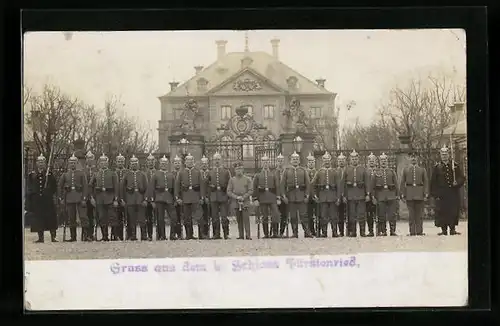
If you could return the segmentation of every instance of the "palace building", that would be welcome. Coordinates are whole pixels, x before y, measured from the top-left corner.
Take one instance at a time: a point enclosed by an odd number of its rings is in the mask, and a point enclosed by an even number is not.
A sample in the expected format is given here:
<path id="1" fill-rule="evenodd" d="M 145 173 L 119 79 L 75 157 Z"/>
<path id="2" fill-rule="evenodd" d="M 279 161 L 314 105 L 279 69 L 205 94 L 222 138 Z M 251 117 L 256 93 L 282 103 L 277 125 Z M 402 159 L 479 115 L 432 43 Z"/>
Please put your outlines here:
<path id="1" fill-rule="evenodd" d="M 310 80 L 279 60 L 279 39 L 270 40 L 270 53 L 257 51 L 253 52 L 248 49 L 248 37 L 246 37 L 244 52 L 226 52 L 227 41 L 221 40 L 215 41 L 216 46 L 217 60 L 207 67 L 195 66 L 193 77 L 183 83 L 171 82 L 169 93 L 159 97 L 161 104 L 161 119 L 158 126 L 159 138 L 159 148 L 161 152 L 170 152 L 169 137 L 177 132 L 187 100 L 195 99 L 201 116 L 198 127 L 206 141 L 235 141 L 238 136 L 244 141 L 252 142 L 278 139 L 283 131 L 285 118 L 283 113 L 291 99 L 299 99 L 301 108 L 308 117 L 308 121 L 315 124 L 315 131 L 333 144 L 324 144 L 330 148 L 335 146 L 337 131 L 332 129 L 327 119 L 334 116 L 335 100 L 336 94 L 326 89 L 325 84 L 326 80 L 319 78 L 315 81 Z M 241 107 L 246 107 L 248 114 L 252 116 L 253 120 L 264 127 L 261 135 L 253 137 L 249 135 L 240 137 L 224 127 Z M 252 148 L 247 148 L 245 157 L 252 156 Z"/>

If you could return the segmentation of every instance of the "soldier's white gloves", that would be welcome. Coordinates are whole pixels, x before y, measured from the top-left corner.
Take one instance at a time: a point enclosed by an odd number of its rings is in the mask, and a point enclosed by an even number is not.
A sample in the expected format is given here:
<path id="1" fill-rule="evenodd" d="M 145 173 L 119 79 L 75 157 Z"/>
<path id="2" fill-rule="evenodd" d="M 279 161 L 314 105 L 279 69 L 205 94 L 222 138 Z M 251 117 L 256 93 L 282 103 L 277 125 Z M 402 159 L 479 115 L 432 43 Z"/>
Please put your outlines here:
<path id="1" fill-rule="evenodd" d="M 304 201 L 304 203 L 308 203 L 309 201 L 309 196 L 305 196 Z"/>
<path id="2" fill-rule="evenodd" d="M 92 206 L 95 207 L 96 207 L 96 202 L 94 198 L 91 198 L 90 201 Z"/>
<path id="3" fill-rule="evenodd" d="M 63 205 L 64 203 L 64 199 L 63 198 L 59 198 L 60 204 Z"/>
<path id="4" fill-rule="evenodd" d="M 142 203 L 142 206 L 147 207 L 147 203 L 148 204 L 146 200 L 145 199 Z"/>
<path id="5" fill-rule="evenodd" d="M 344 204 L 347 204 L 347 198 L 346 197 L 342 197 L 344 198 L 342 199 Z"/>
<path id="6" fill-rule="evenodd" d="M 115 208 L 118 207 L 118 202 L 119 201 L 115 200 L 113 201 L 113 205 Z"/>
<path id="7" fill-rule="evenodd" d="M 365 198 L 365 201 L 368 202 L 370 201 L 370 197 L 368 194 Z"/>
<path id="8" fill-rule="evenodd" d="M 205 197 L 204 202 L 205 200 L 205 204 L 210 204 L 210 201 L 208 197 Z"/>
<path id="9" fill-rule="evenodd" d="M 154 210 L 156 207 L 156 205 L 154 201 L 151 201 L 151 205 Z"/>
<path id="10" fill-rule="evenodd" d="M 200 198 L 199 203 L 201 205 L 203 205 L 205 202 L 204 198 Z"/>
<path id="11" fill-rule="evenodd" d="M 377 203 L 377 201 L 375 197 L 373 197 L 372 200 L 373 205 L 376 205 Z"/>
<path id="12" fill-rule="evenodd" d="M 313 199 L 315 202 L 319 202 L 319 198 L 315 195 L 314 195 Z"/>
<path id="13" fill-rule="evenodd" d="M 254 201 L 254 206 L 258 207 L 259 205 L 259 201 L 257 200 Z"/>
<path id="14" fill-rule="evenodd" d="M 243 201 L 243 197 L 241 196 L 237 196 L 237 200 L 239 201 Z"/>
<path id="15" fill-rule="evenodd" d="M 424 201 L 427 201 L 429 197 L 428 194 L 425 194 L 424 197 Z"/>
<path id="16" fill-rule="evenodd" d="M 337 199 L 336 201 L 336 205 L 339 206 L 340 204 L 340 199 Z"/>
<path id="17" fill-rule="evenodd" d="M 120 202 L 122 206 L 125 206 L 125 201 L 122 199 L 120 199 Z"/>
<path id="18" fill-rule="evenodd" d="M 282 200 L 286 205 L 288 202 L 288 200 L 286 196 L 282 196 Z"/>
<path id="19" fill-rule="evenodd" d="M 182 205 L 182 201 L 179 197 L 176 201 L 178 205 Z"/>

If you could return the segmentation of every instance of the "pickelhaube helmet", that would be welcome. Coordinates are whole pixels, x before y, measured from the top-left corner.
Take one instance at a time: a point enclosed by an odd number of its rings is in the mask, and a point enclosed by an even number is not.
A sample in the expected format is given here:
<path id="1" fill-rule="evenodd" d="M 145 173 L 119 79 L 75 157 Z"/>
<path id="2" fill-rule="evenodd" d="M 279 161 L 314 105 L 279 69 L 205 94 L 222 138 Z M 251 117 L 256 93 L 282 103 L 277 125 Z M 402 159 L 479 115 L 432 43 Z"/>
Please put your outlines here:
<path id="1" fill-rule="evenodd" d="M 346 157 L 342 154 L 344 153 L 340 152 L 340 156 L 339 154 L 338 159 L 345 159 Z"/>
<path id="2" fill-rule="evenodd" d="M 168 161 L 168 159 L 164 154 L 162 158 L 160 158 L 160 163 L 167 163 Z"/>
<path id="3" fill-rule="evenodd" d="M 99 161 L 107 161 L 105 162 L 109 161 L 109 159 L 103 152 L 99 159 L 101 160 Z"/>
<path id="4" fill-rule="evenodd" d="M 46 159 L 44 155 L 42 154 L 41 154 L 37 157 L 37 161 L 39 162 L 44 161 L 46 161 Z"/>
<path id="5" fill-rule="evenodd" d="M 308 161 L 315 161 L 315 157 L 311 154 L 313 153 L 309 153 L 308 157 L 307 158 Z"/>
<path id="6" fill-rule="evenodd" d="M 353 150 L 350 154 L 351 157 L 357 157 L 358 155 L 358 154 L 355 150 L 354 148 Z"/>
<path id="7" fill-rule="evenodd" d="M 194 159 L 194 158 L 189 152 L 185 158 L 186 160 L 189 159 Z"/>
<path id="8" fill-rule="evenodd" d="M 284 157 L 281 153 L 276 157 L 279 159 L 284 159 Z"/>
<path id="9" fill-rule="evenodd" d="M 369 160 L 373 160 L 377 158 L 376 157 L 373 153 L 372 151 L 368 157 Z"/>
<path id="10" fill-rule="evenodd" d="M 201 159 L 201 163 L 204 164 L 208 164 L 209 162 L 208 158 L 204 155 L 203 156 Z"/>
<path id="11" fill-rule="evenodd" d="M 116 161 L 125 161 L 125 158 L 120 152 L 116 158 Z"/>
<path id="12" fill-rule="evenodd" d="M 261 158 L 262 161 L 268 161 L 269 159 L 269 157 L 265 155 L 264 154 Z"/>
<path id="13" fill-rule="evenodd" d="M 131 155 L 133 156 L 130 158 L 130 163 L 137 163 L 139 161 L 137 157 L 135 155 Z"/>
<path id="14" fill-rule="evenodd" d="M 322 156 L 323 160 L 331 160 L 331 156 L 328 151 L 325 151 L 325 154 Z"/>
<path id="15" fill-rule="evenodd" d="M 177 162 L 181 162 L 182 160 L 177 154 L 174 158 L 174 161 Z"/>
<path id="16" fill-rule="evenodd" d="M 446 145 L 446 143 L 440 150 L 441 153 L 448 153 L 449 151 L 449 149 Z"/>
<path id="17" fill-rule="evenodd" d="M 379 157 L 380 160 L 386 160 L 387 159 L 387 155 L 384 153 L 382 153 Z"/>
<path id="18" fill-rule="evenodd" d="M 155 160 L 155 157 L 151 154 L 153 153 L 150 153 L 147 158 L 148 162 L 149 161 Z"/>
<path id="19" fill-rule="evenodd" d="M 299 155 L 295 150 L 294 153 L 291 154 L 291 157 L 294 158 L 299 158 Z"/>
<path id="20" fill-rule="evenodd" d="M 86 158 L 91 159 L 95 158 L 94 154 L 89 150 L 86 154 Z"/>
<path id="21" fill-rule="evenodd" d="M 216 160 L 217 159 L 221 159 L 222 158 L 220 153 L 218 152 L 217 152 L 213 155 L 213 159 Z"/>
<path id="22" fill-rule="evenodd" d="M 76 156 L 75 157 L 74 152 L 71 157 L 70 156 L 69 161 L 74 162 L 78 160 Z"/>

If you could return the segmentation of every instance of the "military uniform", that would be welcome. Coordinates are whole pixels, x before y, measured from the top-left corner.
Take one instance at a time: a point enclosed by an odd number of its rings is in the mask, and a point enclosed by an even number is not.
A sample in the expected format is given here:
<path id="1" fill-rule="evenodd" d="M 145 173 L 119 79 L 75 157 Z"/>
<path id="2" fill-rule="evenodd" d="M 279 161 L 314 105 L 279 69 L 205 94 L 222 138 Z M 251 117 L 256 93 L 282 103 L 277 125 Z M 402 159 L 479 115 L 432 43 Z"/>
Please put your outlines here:
<path id="1" fill-rule="evenodd" d="M 312 235 L 316 235 L 315 219 L 320 220 L 320 216 L 321 208 L 318 207 L 318 203 L 314 200 L 314 196 L 310 196 L 309 201 L 307 205 L 307 213 L 309 225 L 308 225 Z M 314 177 L 317 172 L 318 171 L 314 168 L 306 168 L 306 170 L 308 174 L 310 180 L 313 180 Z M 316 189 L 313 187 L 311 190 L 314 192 Z M 318 232 L 319 234 L 319 229 Z"/>
<path id="2" fill-rule="evenodd" d="M 281 200 L 281 202 L 278 206 L 278 207 L 280 214 L 280 221 L 279 234 L 274 235 L 277 236 L 283 236 L 288 225 L 288 203 L 283 200 Z M 281 181 L 285 169 L 282 167 L 278 167 L 274 170 L 276 170 L 278 177 L 279 175 L 280 185 L 280 192 L 281 190 Z M 283 195 L 283 192 L 279 194 Z"/>
<path id="3" fill-rule="evenodd" d="M 253 181 L 253 197 L 259 201 L 259 208 L 261 213 L 264 236 L 264 238 L 270 238 L 269 227 L 269 216 L 271 216 L 271 231 L 273 237 L 277 237 L 280 219 L 280 212 L 278 211 L 277 200 L 281 194 L 279 193 L 280 187 L 280 177 L 278 171 L 272 171 L 268 168 L 263 168 L 260 172 L 255 175 Z"/>
<path id="4" fill-rule="evenodd" d="M 152 202 L 151 202 L 148 197 L 147 205 L 145 209 L 146 230 L 147 234 L 147 240 L 152 241 L 153 235 L 154 213 L 155 211 L 152 206 Z M 157 170 L 153 167 L 154 168 L 147 168 L 145 174 L 147 179 L 147 183 L 149 184 L 156 173 Z"/>
<path id="5" fill-rule="evenodd" d="M 348 209 L 347 204 L 341 199 L 341 201 L 338 207 L 338 235 L 342 237 L 345 235 L 345 229 L 347 217 Z M 344 179 L 346 175 L 346 167 L 338 167 L 337 170 L 337 174 L 342 179 L 340 180 L 345 180 Z M 347 233 L 350 233 L 351 228 L 350 230 L 348 227 Z M 345 188 L 345 182 L 343 181 L 343 185 Z"/>
<path id="6" fill-rule="evenodd" d="M 409 235 L 423 235 L 423 220 L 424 202 L 428 196 L 428 179 L 426 170 L 422 167 L 420 167 L 415 164 L 408 167 L 404 168 L 402 175 L 400 186 L 401 195 L 406 201 L 409 213 Z"/>
<path id="7" fill-rule="evenodd" d="M 157 226 L 157 232 L 160 240 L 166 240 L 165 227 L 165 211 L 167 212 L 170 222 L 171 227 L 177 223 L 177 214 L 174 206 L 175 200 L 174 193 L 175 177 L 175 173 L 164 170 L 157 170 L 149 183 L 149 192 L 150 202 L 154 202 L 156 206 Z"/>
<path id="8" fill-rule="evenodd" d="M 344 186 L 341 177 L 336 170 L 330 167 L 323 167 L 318 170 L 311 183 L 316 190 L 316 195 L 319 201 L 321 209 L 321 237 L 327 237 L 328 225 L 331 224 L 333 238 L 338 236 L 337 230 L 338 220 L 338 205 L 340 204 L 344 190 Z"/>
<path id="9" fill-rule="evenodd" d="M 377 212 L 377 207 L 373 200 L 375 198 L 372 193 L 371 196 L 371 200 L 367 202 L 366 203 L 366 215 L 368 230 L 368 235 L 366 236 L 373 237 L 374 235 L 374 226 L 376 218 Z M 375 164 L 370 165 L 370 163 L 369 163 L 367 168 L 367 172 L 369 176 L 371 181 L 375 180 L 376 166 Z M 376 156 L 371 153 L 369 157 L 369 160 L 376 160 Z"/>
<path id="10" fill-rule="evenodd" d="M 174 190 L 176 199 L 181 199 L 182 201 L 184 217 L 184 226 L 186 230 L 186 235 L 187 239 L 194 239 L 193 226 L 194 222 L 199 223 L 201 216 L 201 210 L 200 203 L 204 196 L 205 191 L 204 186 L 204 182 L 200 170 L 194 167 L 190 168 L 186 167 L 178 173 L 175 184 Z"/>
<path id="11" fill-rule="evenodd" d="M 37 242 L 44 242 L 44 231 L 50 231 L 52 241 L 57 243 L 56 236 L 56 231 L 58 227 L 57 222 L 56 210 L 53 197 L 57 192 L 57 182 L 51 171 L 49 171 L 48 176 L 47 188 L 45 188 L 45 184 L 47 171 L 45 168 L 36 171 L 32 171 L 28 176 L 27 180 L 25 205 L 26 211 L 30 213 L 33 217 L 31 225 L 31 232 L 39 233 Z"/>
<path id="12" fill-rule="evenodd" d="M 223 167 L 215 167 L 207 174 L 207 191 L 211 207 L 213 235 L 215 239 L 220 239 L 220 236 L 221 220 L 224 238 L 228 238 L 229 234 L 228 205 L 227 187 L 231 176 L 229 170 Z"/>
<path id="13" fill-rule="evenodd" d="M 129 169 L 121 183 L 121 192 L 124 196 L 124 200 L 127 206 L 127 214 L 128 214 L 131 227 L 131 240 L 137 240 L 137 224 L 140 226 L 140 239 L 143 241 L 148 239 L 147 236 L 145 212 L 147 204 L 147 194 L 148 184 L 146 174 L 139 170 Z"/>
<path id="14" fill-rule="evenodd" d="M 117 238 L 121 240 L 125 239 L 129 240 L 131 233 L 130 225 L 127 212 L 126 211 L 126 207 L 125 202 L 120 200 L 119 205 L 116 209 L 116 212 L 118 221 L 118 225 L 115 232 L 117 234 Z M 123 179 L 128 171 L 126 168 L 117 168 L 115 172 L 116 172 L 118 179 L 118 185 L 122 184 Z M 124 199 L 123 188 L 120 186 L 118 188 L 119 195 L 117 196 L 121 199 Z M 124 239 L 124 227 L 126 223 L 126 236 Z"/>
<path id="15" fill-rule="evenodd" d="M 231 199 L 231 209 L 236 212 L 236 216 L 237 220 L 239 236 L 238 239 L 245 239 L 251 240 L 251 230 L 248 207 L 250 206 L 250 198 L 253 191 L 252 180 L 243 174 L 242 176 L 233 176 L 230 180 L 228 184 L 227 193 Z M 239 196 L 243 197 L 243 201 L 239 202 L 236 198 Z"/>
<path id="16" fill-rule="evenodd" d="M 435 226 L 442 228 L 440 235 L 447 235 L 449 227 L 451 235 L 459 234 L 455 229 L 459 221 L 461 197 L 460 196 L 460 188 L 465 184 L 465 177 L 462 170 L 458 164 L 448 161 L 439 163 L 434 167 L 431 179 L 430 190 L 431 196 L 435 199 L 436 205 Z M 442 151 L 447 151 L 447 147 L 446 149 L 442 149 Z M 455 174 L 455 178 L 453 177 L 453 173 Z"/>
<path id="17" fill-rule="evenodd" d="M 93 238 L 93 233 L 94 227 L 97 227 L 97 216 L 96 207 L 92 203 L 93 189 L 90 188 L 91 183 L 94 177 L 98 170 L 95 166 L 91 165 L 87 165 L 84 169 L 85 174 L 87 179 L 87 184 L 89 185 L 89 194 L 86 201 L 86 215 L 89 221 L 89 228 L 88 233 L 91 238 Z"/>
<path id="18" fill-rule="evenodd" d="M 95 174 L 91 183 L 91 188 L 95 198 L 96 206 L 98 217 L 98 222 L 101 228 L 102 236 L 102 241 L 109 241 L 109 234 L 108 229 L 109 225 L 116 227 L 118 223 L 113 205 L 115 201 L 117 201 L 119 194 L 118 178 L 115 172 L 107 168 L 101 169 Z"/>
<path id="19" fill-rule="evenodd" d="M 177 219 L 173 225 L 172 222 L 174 221 L 170 221 L 170 239 L 183 239 L 183 232 L 182 227 L 184 219 L 183 216 L 182 206 L 176 201 L 175 201 L 174 205 L 176 212 Z M 180 171 L 180 165 L 174 167 L 174 171 L 173 172 L 176 179 Z M 177 155 L 174 159 L 174 162 L 178 162 L 181 160 Z"/>
<path id="20" fill-rule="evenodd" d="M 345 192 L 348 203 L 348 222 L 350 229 L 350 236 L 353 237 L 357 236 L 356 223 L 359 223 L 360 235 L 362 236 L 366 236 L 365 230 L 366 214 L 366 202 L 365 198 L 370 195 L 370 179 L 366 169 L 362 166 L 351 166 L 346 167 L 345 182 Z"/>
<path id="21" fill-rule="evenodd" d="M 83 233 L 82 238 L 85 240 L 91 240 L 89 232 L 89 221 L 86 214 L 86 204 L 88 193 L 88 186 L 85 174 L 82 170 L 74 170 L 70 169 L 70 170 L 62 174 L 59 180 L 58 187 L 60 201 L 64 203 L 67 215 L 68 215 L 70 232 L 70 241 L 76 241 L 77 233 L 77 214 L 79 216 Z"/>
<path id="22" fill-rule="evenodd" d="M 203 239 L 209 239 L 210 237 L 209 225 L 210 223 L 210 206 L 207 199 L 207 201 L 204 201 L 201 205 L 202 217 L 200 221 L 200 225 L 201 229 L 200 236 Z M 207 169 L 200 169 L 200 172 L 204 181 L 204 186 L 208 193 L 208 184 L 207 186 L 209 170 Z"/>
<path id="23" fill-rule="evenodd" d="M 381 167 L 375 172 L 375 176 L 373 182 L 374 193 L 377 203 L 378 226 L 379 234 L 377 235 L 386 236 L 387 234 L 387 221 L 389 221 L 390 231 L 390 235 L 393 236 L 397 235 L 396 230 L 397 204 L 399 197 L 399 186 L 396 172 L 389 168 L 385 167 Z"/>
<path id="24" fill-rule="evenodd" d="M 309 223 L 307 215 L 307 207 L 306 200 L 308 201 L 310 193 L 310 180 L 307 171 L 302 167 L 299 166 L 295 167 L 290 167 L 286 168 L 283 174 L 281 182 L 281 193 L 285 195 L 288 202 L 288 206 L 292 227 L 293 237 L 298 238 L 298 223 L 297 214 L 299 214 L 306 238 L 310 236 Z"/>

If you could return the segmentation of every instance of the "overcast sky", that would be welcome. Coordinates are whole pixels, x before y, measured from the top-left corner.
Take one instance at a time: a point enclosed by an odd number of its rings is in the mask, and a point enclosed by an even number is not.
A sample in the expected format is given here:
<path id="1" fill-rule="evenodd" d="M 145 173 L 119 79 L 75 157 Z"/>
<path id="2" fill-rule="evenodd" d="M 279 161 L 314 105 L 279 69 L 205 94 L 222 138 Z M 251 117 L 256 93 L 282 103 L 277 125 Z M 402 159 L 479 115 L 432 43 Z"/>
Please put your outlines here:
<path id="1" fill-rule="evenodd" d="M 67 93 L 77 96 L 85 101 L 102 107 L 105 100 L 112 95 L 120 97 L 128 114 L 139 117 L 156 128 L 160 115 L 160 103 L 157 97 L 167 93 L 173 80 L 183 82 L 194 74 L 194 65 L 208 66 L 216 60 L 216 40 L 223 39 L 228 41 L 227 52 L 244 51 L 244 31 L 187 31 L 165 32 L 138 31 L 134 32 L 77 32 L 68 42 L 62 32 L 40 32 L 25 34 L 24 65 L 24 83 L 37 91 L 46 83 L 55 84 Z M 359 116 L 362 122 L 367 123 L 372 119 L 380 102 L 394 83 L 405 79 L 416 71 L 443 69 L 450 71 L 456 70 L 459 75 L 465 76 L 466 61 L 465 32 L 461 30 L 333 30 L 311 31 L 260 30 L 249 32 L 249 51 L 265 51 L 272 54 L 270 40 L 275 37 L 280 39 L 280 60 L 313 81 L 319 77 L 326 78 L 326 88 L 338 94 L 337 104 L 342 108 L 351 100 L 356 101 L 356 106 L 349 112 L 341 110 L 340 121 L 352 121 Z"/>

